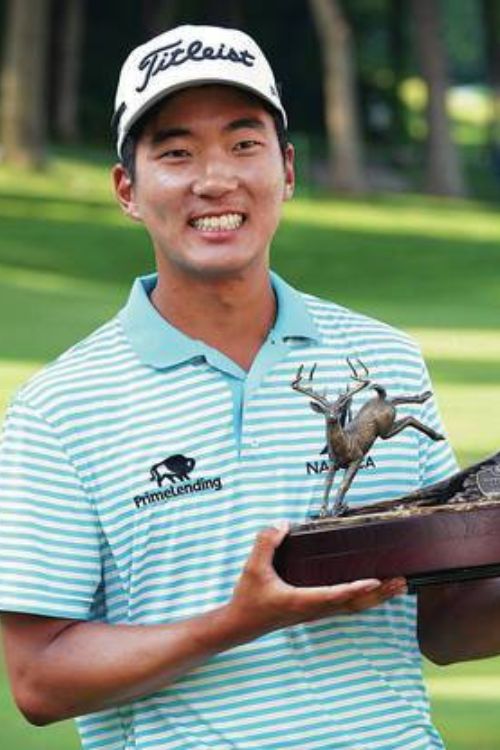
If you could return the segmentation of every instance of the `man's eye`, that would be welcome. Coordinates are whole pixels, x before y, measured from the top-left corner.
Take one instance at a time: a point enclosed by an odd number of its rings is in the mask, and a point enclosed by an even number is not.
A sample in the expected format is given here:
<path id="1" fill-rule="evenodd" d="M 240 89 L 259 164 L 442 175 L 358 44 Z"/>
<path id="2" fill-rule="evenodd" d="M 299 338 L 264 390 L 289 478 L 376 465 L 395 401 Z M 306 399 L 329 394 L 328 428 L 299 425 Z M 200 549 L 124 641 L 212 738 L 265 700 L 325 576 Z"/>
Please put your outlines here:
<path id="1" fill-rule="evenodd" d="M 260 142 L 254 139 L 246 139 L 238 142 L 235 146 L 235 150 L 238 151 L 250 150 L 251 149 L 256 148 L 260 145 Z"/>
<path id="2" fill-rule="evenodd" d="M 190 153 L 187 149 L 179 148 L 174 149 L 170 149 L 162 153 L 162 157 L 174 159 L 180 159 L 189 157 Z"/>

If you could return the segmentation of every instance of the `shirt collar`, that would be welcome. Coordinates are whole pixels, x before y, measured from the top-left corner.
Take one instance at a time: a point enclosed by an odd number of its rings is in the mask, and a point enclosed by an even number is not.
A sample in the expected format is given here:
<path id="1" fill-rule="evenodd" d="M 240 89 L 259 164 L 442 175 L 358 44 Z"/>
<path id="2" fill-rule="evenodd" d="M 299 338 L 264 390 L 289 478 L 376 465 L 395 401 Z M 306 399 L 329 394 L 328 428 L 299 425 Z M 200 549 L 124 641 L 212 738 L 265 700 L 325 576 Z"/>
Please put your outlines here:
<path id="1" fill-rule="evenodd" d="M 319 341 L 319 332 L 305 303 L 302 294 L 285 282 L 278 274 L 270 272 L 271 281 L 277 300 L 277 317 L 273 329 L 275 335 L 283 340 L 291 338 L 308 339 L 314 341 Z"/>
<path id="2" fill-rule="evenodd" d="M 118 314 L 126 336 L 142 362 L 157 368 L 165 368 L 198 358 L 208 359 L 211 348 L 202 342 L 188 336 L 173 326 L 161 316 L 151 302 L 149 296 L 156 285 L 157 275 L 153 274 L 135 279 L 126 305 Z M 275 273 L 271 273 L 271 282 L 277 298 L 277 317 L 272 332 L 275 337 L 285 341 L 291 339 L 319 340 L 319 333 L 303 299 L 302 295 L 290 286 Z"/>

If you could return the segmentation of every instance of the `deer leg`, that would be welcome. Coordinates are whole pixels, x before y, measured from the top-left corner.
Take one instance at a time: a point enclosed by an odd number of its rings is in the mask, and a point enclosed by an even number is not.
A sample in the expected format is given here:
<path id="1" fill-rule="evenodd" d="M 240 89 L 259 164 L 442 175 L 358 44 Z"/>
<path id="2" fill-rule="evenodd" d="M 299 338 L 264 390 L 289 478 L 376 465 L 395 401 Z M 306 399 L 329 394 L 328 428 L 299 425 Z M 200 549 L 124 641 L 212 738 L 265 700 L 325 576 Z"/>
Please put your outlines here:
<path id="1" fill-rule="evenodd" d="M 413 416 L 408 416 L 396 421 L 393 426 L 388 432 L 379 436 L 385 440 L 392 437 L 408 427 L 412 427 L 425 434 L 431 439 L 436 441 L 445 439 L 444 436 L 422 423 Z"/>
<path id="2" fill-rule="evenodd" d="M 325 485 L 322 505 L 319 512 L 319 517 L 324 517 L 328 515 L 328 501 L 331 489 L 336 472 L 336 468 L 335 464 L 331 460 L 330 464 L 325 482 Z"/>
<path id="3" fill-rule="evenodd" d="M 353 481 L 355 476 L 363 461 L 363 456 L 349 465 L 345 472 L 344 476 L 336 496 L 331 515 L 338 516 L 347 510 L 348 506 L 344 499 L 345 496 Z"/>
<path id="4" fill-rule="evenodd" d="M 428 400 L 432 395 L 432 391 L 426 391 L 421 394 L 402 396 L 397 397 L 387 400 L 394 406 L 410 403 L 416 403 L 421 404 Z"/>

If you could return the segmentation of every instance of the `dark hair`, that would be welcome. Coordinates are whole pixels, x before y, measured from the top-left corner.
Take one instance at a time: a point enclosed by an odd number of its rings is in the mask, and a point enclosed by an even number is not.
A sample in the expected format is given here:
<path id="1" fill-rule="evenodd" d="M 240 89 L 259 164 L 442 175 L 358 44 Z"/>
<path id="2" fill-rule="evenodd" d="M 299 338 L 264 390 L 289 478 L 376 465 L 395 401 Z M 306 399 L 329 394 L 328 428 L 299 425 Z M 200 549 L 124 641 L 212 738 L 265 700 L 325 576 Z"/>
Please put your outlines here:
<path id="1" fill-rule="evenodd" d="M 134 182 L 136 177 L 135 160 L 137 144 L 148 122 L 154 117 L 166 100 L 162 99 L 150 108 L 131 128 L 125 137 L 122 145 L 120 162 L 126 171 L 131 181 Z M 249 95 L 263 105 L 265 109 L 271 116 L 273 120 L 278 140 L 279 147 L 284 161 L 288 139 L 287 129 L 282 116 L 279 111 L 263 100 L 249 93 Z"/>

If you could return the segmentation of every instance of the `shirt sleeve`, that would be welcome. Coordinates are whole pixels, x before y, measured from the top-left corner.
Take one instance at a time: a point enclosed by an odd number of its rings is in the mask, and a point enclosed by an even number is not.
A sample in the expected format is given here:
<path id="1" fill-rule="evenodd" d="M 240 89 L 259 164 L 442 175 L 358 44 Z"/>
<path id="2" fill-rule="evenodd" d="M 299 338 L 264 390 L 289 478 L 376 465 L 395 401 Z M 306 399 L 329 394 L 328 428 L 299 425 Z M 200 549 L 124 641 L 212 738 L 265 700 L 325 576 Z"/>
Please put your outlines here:
<path id="1" fill-rule="evenodd" d="M 30 613 L 63 618 L 88 619 L 101 578 L 100 548 L 102 534 L 95 509 L 54 429 L 43 416 L 19 397 L 11 406 L 7 415 L 0 453 L 0 610 Z"/>
<path id="2" fill-rule="evenodd" d="M 438 441 L 431 440 L 419 432 L 420 450 L 420 480 L 421 486 L 428 486 L 447 478 L 458 471 L 459 467 L 453 450 L 448 439 L 437 405 L 434 395 L 425 402 L 419 415 L 421 421 L 441 434 L 445 436 L 446 440 Z M 429 373 L 423 358 L 421 356 L 422 384 L 422 392 L 429 390 L 434 393 Z"/>

